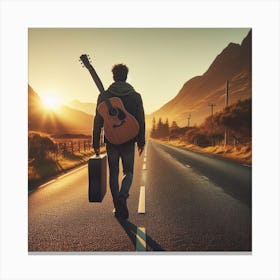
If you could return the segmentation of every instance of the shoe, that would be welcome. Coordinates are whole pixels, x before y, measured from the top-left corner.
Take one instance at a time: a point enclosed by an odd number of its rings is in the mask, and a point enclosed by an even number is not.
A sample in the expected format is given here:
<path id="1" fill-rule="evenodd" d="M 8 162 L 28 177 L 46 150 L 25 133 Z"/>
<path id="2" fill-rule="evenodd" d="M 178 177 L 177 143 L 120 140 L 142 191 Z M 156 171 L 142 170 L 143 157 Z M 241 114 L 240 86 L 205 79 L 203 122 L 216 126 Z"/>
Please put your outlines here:
<path id="1" fill-rule="evenodd" d="M 129 215 L 128 209 L 127 206 L 126 198 L 122 196 L 120 198 L 119 196 L 118 202 L 118 206 L 117 208 L 121 218 L 124 219 L 128 219 Z"/>
<path id="2" fill-rule="evenodd" d="M 119 212 L 115 212 L 115 214 L 114 212 L 115 218 L 119 219 L 123 218 L 122 217 Z"/>

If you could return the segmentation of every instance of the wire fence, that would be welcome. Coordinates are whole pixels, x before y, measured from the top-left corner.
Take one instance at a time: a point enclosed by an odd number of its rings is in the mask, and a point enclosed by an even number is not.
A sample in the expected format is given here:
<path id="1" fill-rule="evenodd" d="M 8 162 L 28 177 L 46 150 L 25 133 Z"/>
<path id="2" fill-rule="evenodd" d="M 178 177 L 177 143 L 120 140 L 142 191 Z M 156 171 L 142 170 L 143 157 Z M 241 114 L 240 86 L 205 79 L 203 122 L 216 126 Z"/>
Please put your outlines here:
<path id="1" fill-rule="evenodd" d="M 57 142 L 43 141 L 37 141 L 29 142 L 28 149 L 28 160 L 30 164 L 35 160 L 41 161 L 47 159 L 51 159 L 56 160 L 60 157 L 67 157 L 85 153 L 90 153 L 92 150 L 92 143 L 90 139 L 84 140 L 69 140 Z"/>
<path id="2" fill-rule="evenodd" d="M 64 142 L 56 143 L 56 148 L 54 152 L 55 154 L 55 156 L 64 156 L 70 153 L 71 154 L 85 152 L 90 151 L 92 148 L 91 140 L 83 140 L 81 141 L 68 141 Z"/>

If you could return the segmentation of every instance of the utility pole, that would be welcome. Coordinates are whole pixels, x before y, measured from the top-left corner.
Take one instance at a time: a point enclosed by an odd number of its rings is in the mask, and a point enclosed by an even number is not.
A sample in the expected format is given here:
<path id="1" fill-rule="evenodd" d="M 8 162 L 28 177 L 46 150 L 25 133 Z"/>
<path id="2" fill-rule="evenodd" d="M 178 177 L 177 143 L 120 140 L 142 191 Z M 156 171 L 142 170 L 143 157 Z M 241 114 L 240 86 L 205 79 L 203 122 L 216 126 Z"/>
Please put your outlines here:
<path id="1" fill-rule="evenodd" d="M 225 103 L 225 108 L 229 107 L 228 106 L 229 100 L 229 82 L 230 81 L 226 80 L 226 88 Z M 228 138 L 228 134 L 227 129 L 225 129 L 224 140 L 224 147 L 226 147 L 228 139 L 226 138 Z"/>
<path id="2" fill-rule="evenodd" d="M 227 107 L 228 106 L 229 98 L 229 91 L 228 90 L 229 86 L 229 82 L 230 81 L 226 80 L 226 95 L 225 106 Z"/>
<path id="3" fill-rule="evenodd" d="M 213 104 L 209 104 L 207 105 L 211 107 L 211 127 L 212 141 L 212 145 L 214 145 L 214 141 L 213 130 L 213 120 L 214 106 L 216 106 L 216 104 L 215 104 L 211 103 Z"/>
<path id="4" fill-rule="evenodd" d="M 213 109 L 215 105 L 216 107 L 216 104 L 209 104 L 207 105 L 211 107 L 211 118 L 213 121 L 213 113 L 214 109 Z"/>
<path id="5" fill-rule="evenodd" d="M 190 127 L 190 123 L 191 115 L 190 113 L 188 117 L 187 116 L 188 122 L 188 127 Z"/>

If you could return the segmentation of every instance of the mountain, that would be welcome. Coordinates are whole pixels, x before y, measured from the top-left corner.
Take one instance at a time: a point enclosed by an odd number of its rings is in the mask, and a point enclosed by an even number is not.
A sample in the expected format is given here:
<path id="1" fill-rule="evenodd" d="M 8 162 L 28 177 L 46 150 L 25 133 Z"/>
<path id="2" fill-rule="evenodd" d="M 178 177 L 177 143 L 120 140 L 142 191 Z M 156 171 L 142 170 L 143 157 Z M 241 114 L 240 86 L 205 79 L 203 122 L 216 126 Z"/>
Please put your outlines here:
<path id="1" fill-rule="evenodd" d="M 51 110 L 46 110 L 43 105 L 42 101 L 39 96 L 32 88 L 29 84 L 28 86 L 28 129 L 52 134 L 63 134 L 67 133 L 76 134 L 82 134 L 91 135 L 92 131 L 92 123 L 93 119 L 92 115 L 87 114 L 83 112 L 70 108 L 66 106 L 62 106 L 58 109 L 53 111 Z"/>
<path id="2" fill-rule="evenodd" d="M 72 101 L 68 103 L 68 106 L 72 108 L 86 113 L 90 115 L 94 115 L 95 113 L 96 104 L 92 103 L 81 102 L 77 100 L 72 100 Z"/>
<path id="3" fill-rule="evenodd" d="M 147 117 L 147 125 L 150 126 L 154 116 L 157 120 L 160 116 L 164 121 L 167 116 L 170 122 L 176 120 L 179 126 L 187 126 L 187 118 L 191 113 L 191 125 L 202 123 L 205 118 L 211 114 L 211 110 L 208 104 L 215 104 L 214 112 L 222 110 L 225 106 L 226 80 L 229 80 L 229 105 L 243 99 L 250 98 L 252 93 L 252 32 L 250 31 L 241 44 L 230 43 L 215 59 L 207 70 L 203 75 L 194 77 L 185 83 L 177 95 L 171 100 L 159 109 Z"/>

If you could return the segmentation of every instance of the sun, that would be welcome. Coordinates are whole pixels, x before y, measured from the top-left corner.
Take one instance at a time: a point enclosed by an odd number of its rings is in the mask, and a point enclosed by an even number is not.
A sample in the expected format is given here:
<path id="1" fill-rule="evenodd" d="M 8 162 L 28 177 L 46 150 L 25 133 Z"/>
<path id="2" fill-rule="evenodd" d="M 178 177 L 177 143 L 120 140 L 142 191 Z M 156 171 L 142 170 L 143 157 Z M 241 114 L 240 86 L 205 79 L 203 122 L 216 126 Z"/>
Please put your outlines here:
<path id="1" fill-rule="evenodd" d="M 42 97 L 44 107 L 47 109 L 54 110 L 58 109 L 61 105 L 60 100 L 53 94 L 47 94 Z"/>

